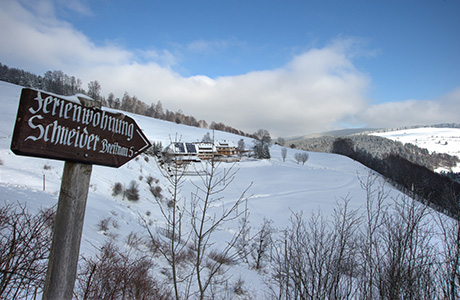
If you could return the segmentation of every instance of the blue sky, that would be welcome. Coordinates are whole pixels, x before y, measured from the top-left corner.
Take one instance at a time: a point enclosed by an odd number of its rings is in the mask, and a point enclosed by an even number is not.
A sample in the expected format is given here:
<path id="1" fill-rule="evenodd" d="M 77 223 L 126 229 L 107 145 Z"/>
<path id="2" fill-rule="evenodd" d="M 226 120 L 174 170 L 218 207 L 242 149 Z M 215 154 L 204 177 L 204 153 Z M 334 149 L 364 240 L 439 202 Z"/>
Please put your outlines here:
<path id="1" fill-rule="evenodd" d="M 277 136 L 290 136 L 346 127 L 390 127 L 460 121 L 460 0 L 401 0 L 397 1 L 311 0 L 260 1 L 226 0 L 117 1 L 101 0 L 4 0 L 0 14 L 0 62 L 41 74 L 48 70 L 60 70 L 83 79 L 84 88 L 91 79 L 101 82 L 103 95 L 113 91 L 119 98 L 126 91 L 146 102 L 162 101 L 165 108 L 182 111 L 208 121 L 220 121 L 248 132 L 264 127 Z"/>

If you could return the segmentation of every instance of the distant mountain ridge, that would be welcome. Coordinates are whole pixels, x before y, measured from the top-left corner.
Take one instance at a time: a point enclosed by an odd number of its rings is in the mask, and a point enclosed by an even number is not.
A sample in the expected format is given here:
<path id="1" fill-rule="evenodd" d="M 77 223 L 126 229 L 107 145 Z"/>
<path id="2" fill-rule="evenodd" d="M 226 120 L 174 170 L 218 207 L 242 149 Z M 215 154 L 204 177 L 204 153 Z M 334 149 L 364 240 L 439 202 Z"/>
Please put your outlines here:
<path id="1" fill-rule="evenodd" d="M 422 125 L 406 126 L 394 128 L 381 129 L 377 129 L 372 132 L 387 132 L 392 131 L 405 130 L 423 128 L 460 128 L 460 123 L 439 123 L 441 124 L 426 125 Z"/>
<path id="2" fill-rule="evenodd" d="M 311 138 L 316 138 L 325 136 L 338 137 L 342 137 L 356 134 L 360 134 L 370 132 L 374 132 L 383 129 L 377 128 L 351 128 L 347 129 L 342 129 L 323 132 L 300 136 L 286 138 L 287 141 L 296 141 Z"/>
<path id="3" fill-rule="evenodd" d="M 424 125 L 419 125 L 407 126 L 391 128 L 352 128 L 335 130 L 299 136 L 289 137 L 285 139 L 288 141 L 298 141 L 311 138 L 315 138 L 327 136 L 336 137 L 344 137 L 353 135 L 366 134 L 376 132 L 387 132 L 392 131 L 413 129 L 422 128 L 460 128 L 460 123 L 440 123 L 442 124 Z"/>

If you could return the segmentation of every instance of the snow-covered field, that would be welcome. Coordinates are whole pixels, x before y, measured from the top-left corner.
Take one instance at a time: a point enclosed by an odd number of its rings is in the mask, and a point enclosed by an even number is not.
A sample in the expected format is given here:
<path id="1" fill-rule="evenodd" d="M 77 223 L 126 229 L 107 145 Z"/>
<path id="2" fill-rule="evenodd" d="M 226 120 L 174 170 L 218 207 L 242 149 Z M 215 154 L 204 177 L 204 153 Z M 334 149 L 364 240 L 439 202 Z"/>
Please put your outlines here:
<path id="1" fill-rule="evenodd" d="M 332 154 L 318 153 L 309 153 L 309 158 L 305 165 L 300 165 L 295 162 L 294 155 L 298 150 L 288 149 L 286 162 L 282 160 L 280 146 L 271 146 L 271 160 L 251 160 L 247 159 L 237 163 L 234 167 L 238 171 L 233 182 L 221 195 L 223 199 L 222 204 L 233 202 L 250 184 L 248 205 L 250 225 L 255 228 L 259 227 L 265 217 L 273 222 L 273 227 L 280 229 L 288 226 L 290 217 L 293 212 L 302 212 L 306 215 L 319 210 L 325 216 L 330 215 L 336 203 L 342 198 L 350 199 L 350 209 L 362 209 L 365 204 L 365 193 L 360 186 L 360 179 L 368 177 L 369 169 L 348 158 Z M 90 256 L 108 237 L 97 228 L 102 219 L 110 218 L 116 226 L 109 226 L 111 231 L 121 240 L 131 232 L 136 232 L 141 235 L 147 234 L 140 221 L 140 217 L 147 219 L 151 224 L 161 226 L 163 220 L 145 179 L 149 176 L 159 179 L 166 197 L 167 183 L 153 158 L 147 159 L 141 155 L 138 159 L 132 160 L 119 169 L 99 166 L 93 166 L 82 240 L 81 253 Z M 9 150 L 21 87 L 0 81 L 0 160 L 0 203 L 24 202 L 31 211 L 56 205 L 58 197 L 63 166 L 63 162 L 45 159 L 16 156 Z M 151 141 L 160 142 L 165 146 L 172 140 L 179 138 L 183 141 L 199 141 L 209 130 L 186 126 L 131 114 L 137 123 Z M 392 132 L 384 135 L 421 144 L 434 145 L 429 151 L 438 151 L 449 148 L 458 155 L 460 131 L 444 131 L 437 129 L 426 136 L 428 129 L 424 128 L 419 131 L 406 130 L 397 136 Z M 264 287 L 261 276 L 257 273 L 241 266 L 234 266 L 231 271 L 235 280 L 241 275 L 254 295 L 260 294 Z M 133 179 L 139 184 L 140 200 L 134 203 L 112 195 L 112 187 L 117 181 L 127 186 Z M 189 198 L 193 187 L 190 183 L 194 181 L 199 184 L 198 176 L 189 176 L 181 192 L 184 198 Z M 236 144 L 242 137 L 231 134 L 217 131 L 213 133 L 216 140 L 222 139 L 231 140 Z M 237 223 L 229 223 L 216 238 L 217 241 L 223 239 L 226 232 L 230 232 Z M 252 140 L 245 138 L 246 147 L 252 147 Z M 400 193 L 388 186 L 394 197 Z M 223 163 L 220 168 L 228 168 L 232 165 Z"/>
<path id="2" fill-rule="evenodd" d="M 410 143 L 422 148 L 424 148 L 431 152 L 442 153 L 447 153 L 447 154 L 460 157 L 460 128 L 445 128 L 423 127 L 424 128 L 419 128 L 400 130 L 371 133 L 374 135 L 384 137 L 393 140 L 402 142 L 403 144 Z"/>

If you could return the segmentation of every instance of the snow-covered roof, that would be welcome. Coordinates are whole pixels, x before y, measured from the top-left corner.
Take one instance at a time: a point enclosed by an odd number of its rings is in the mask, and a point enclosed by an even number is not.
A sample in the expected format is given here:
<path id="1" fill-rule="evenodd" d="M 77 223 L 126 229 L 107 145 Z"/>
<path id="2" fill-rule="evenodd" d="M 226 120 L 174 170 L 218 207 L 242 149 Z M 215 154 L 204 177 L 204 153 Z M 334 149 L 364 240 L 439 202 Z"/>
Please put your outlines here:
<path id="1" fill-rule="evenodd" d="M 196 146 L 198 151 L 201 152 L 216 152 L 216 148 L 214 144 L 212 143 L 206 143 L 198 142 L 200 143 L 195 143 Z"/>
<path id="2" fill-rule="evenodd" d="M 166 151 L 171 153 L 178 154 L 195 154 L 197 153 L 197 149 L 195 145 L 196 144 L 190 143 L 180 142 L 176 142 L 171 144 L 166 147 Z"/>
<path id="3" fill-rule="evenodd" d="M 227 140 L 223 140 L 221 141 L 216 141 L 216 143 L 215 143 L 217 147 L 235 148 L 235 144 L 231 141 Z"/>

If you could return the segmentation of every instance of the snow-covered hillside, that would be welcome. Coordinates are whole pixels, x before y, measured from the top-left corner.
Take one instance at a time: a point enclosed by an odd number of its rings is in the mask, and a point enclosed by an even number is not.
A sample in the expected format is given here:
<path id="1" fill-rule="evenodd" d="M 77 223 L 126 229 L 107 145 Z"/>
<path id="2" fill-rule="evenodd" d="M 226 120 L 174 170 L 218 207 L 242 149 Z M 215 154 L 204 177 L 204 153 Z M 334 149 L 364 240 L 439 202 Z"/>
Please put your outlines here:
<path id="1" fill-rule="evenodd" d="M 364 194 L 359 185 L 358 176 L 367 176 L 368 169 L 348 158 L 331 154 L 311 153 L 305 165 L 298 165 L 294 159 L 295 150 L 288 149 L 286 162 L 282 162 L 281 147 L 275 145 L 270 148 L 272 160 L 244 160 L 233 167 L 239 170 L 234 183 L 235 194 L 240 193 L 252 183 L 249 193 L 253 195 L 249 202 L 252 220 L 256 225 L 264 217 L 273 219 L 278 227 L 284 226 L 289 218 L 290 210 L 308 212 L 319 209 L 329 210 L 338 198 L 353 195 L 353 207 L 361 206 Z M 51 160 L 17 156 L 9 150 L 21 88 L 4 82 L 0 82 L 0 99 L 3 108 L 0 112 L 0 156 L 3 163 L 0 167 L 0 182 L 3 188 L 43 191 L 43 178 L 45 178 L 45 195 L 49 195 L 49 201 L 53 202 L 57 198 L 63 166 L 63 162 Z M 161 180 L 161 175 L 153 159 L 146 161 L 141 157 L 117 169 L 108 167 L 94 166 L 88 203 L 88 213 L 84 228 L 88 230 L 92 222 L 96 222 L 105 215 L 109 215 L 111 210 L 119 205 L 123 206 L 124 202 L 111 196 L 113 183 L 118 182 L 128 184 L 132 179 L 141 182 L 138 177 L 150 175 Z M 176 139 L 184 141 L 199 141 L 210 130 L 186 126 L 137 115 L 130 114 L 151 141 L 160 142 L 165 146 Z M 127 203 L 133 211 L 140 210 L 155 210 L 154 205 L 147 200 L 151 197 L 146 184 L 140 185 L 142 200 L 135 204 Z M 243 137 L 224 132 L 216 131 L 212 134 L 216 140 L 224 139 L 233 141 L 235 144 Z M 253 145 L 251 139 L 245 138 L 246 148 Z"/>
<path id="2" fill-rule="evenodd" d="M 368 177 L 369 169 L 350 159 L 339 155 L 320 153 L 309 153 L 309 158 L 305 165 L 298 165 L 294 159 L 294 155 L 298 150 L 288 149 L 286 162 L 282 160 L 281 147 L 275 145 L 270 148 L 272 158 L 268 160 L 243 160 L 234 166 L 238 171 L 234 180 L 222 194 L 223 204 L 233 202 L 250 184 L 248 205 L 250 225 L 255 228 L 260 226 L 265 218 L 273 221 L 273 227 L 279 229 L 287 227 L 292 212 L 303 212 L 307 217 L 311 213 L 320 210 L 325 217 L 331 214 L 336 203 L 342 198 L 350 199 L 349 209 L 364 209 L 366 194 L 360 185 L 360 179 Z M 155 226 L 162 226 L 163 219 L 149 189 L 146 178 L 150 176 L 159 179 L 166 197 L 168 184 L 153 158 L 148 159 L 142 155 L 137 159 L 133 160 L 118 169 L 94 165 L 87 205 L 81 249 L 81 254 L 90 255 L 109 237 L 99 230 L 100 220 L 109 218 L 114 221 L 108 230 L 122 239 L 132 231 L 144 236 L 146 232 L 140 221 L 141 216 Z M 0 160 L 0 204 L 17 202 L 25 203 L 31 211 L 56 205 L 58 197 L 63 166 L 63 162 L 51 160 L 17 156 L 9 150 L 21 87 L 0 81 Z M 153 142 L 161 142 L 165 147 L 171 140 L 194 141 L 200 140 L 209 130 L 185 126 L 137 115 L 129 114 L 138 124 L 148 138 Z M 237 277 L 242 276 L 254 295 L 261 295 L 264 288 L 263 277 L 256 272 L 240 266 L 233 266 L 231 272 Z M 112 188 L 117 181 L 127 186 L 133 180 L 139 184 L 140 200 L 135 202 L 124 200 L 119 196 L 112 196 Z M 439 137 L 439 133 L 433 133 L 441 143 L 438 147 L 449 147 L 458 144 L 459 133 L 445 133 L 450 136 L 456 136 L 457 140 Z M 198 176 L 190 176 L 181 191 L 182 197 L 188 198 L 193 189 L 192 181 L 199 183 Z M 217 140 L 224 139 L 232 141 L 236 144 L 242 137 L 231 134 L 217 131 L 211 134 Z M 221 231 L 222 238 L 232 230 L 236 223 L 229 223 Z M 245 138 L 246 147 L 252 147 L 252 140 Z M 387 186 L 394 197 L 400 193 Z M 228 168 L 232 165 L 224 163 L 219 168 Z M 416 138 L 421 144 L 424 141 L 419 134 Z M 446 140 L 449 146 L 443 145 Z"/>
<path id="3" fill-rule="evenodd" d="M 396 141 L 402 142 L 403 144 L 410 143 L 422 148 L 424 148 L 431 152 L 442 153 L 446 153 L 450 155 L 460 157 L 460 128 L 447 128 L 421 127 L 423 128 L 406 129 L 371 133 L 374 135 L 387 138 Z M 451 171 L 455 172 L 460 172 L 460 166 L 458 166 Z"/>

